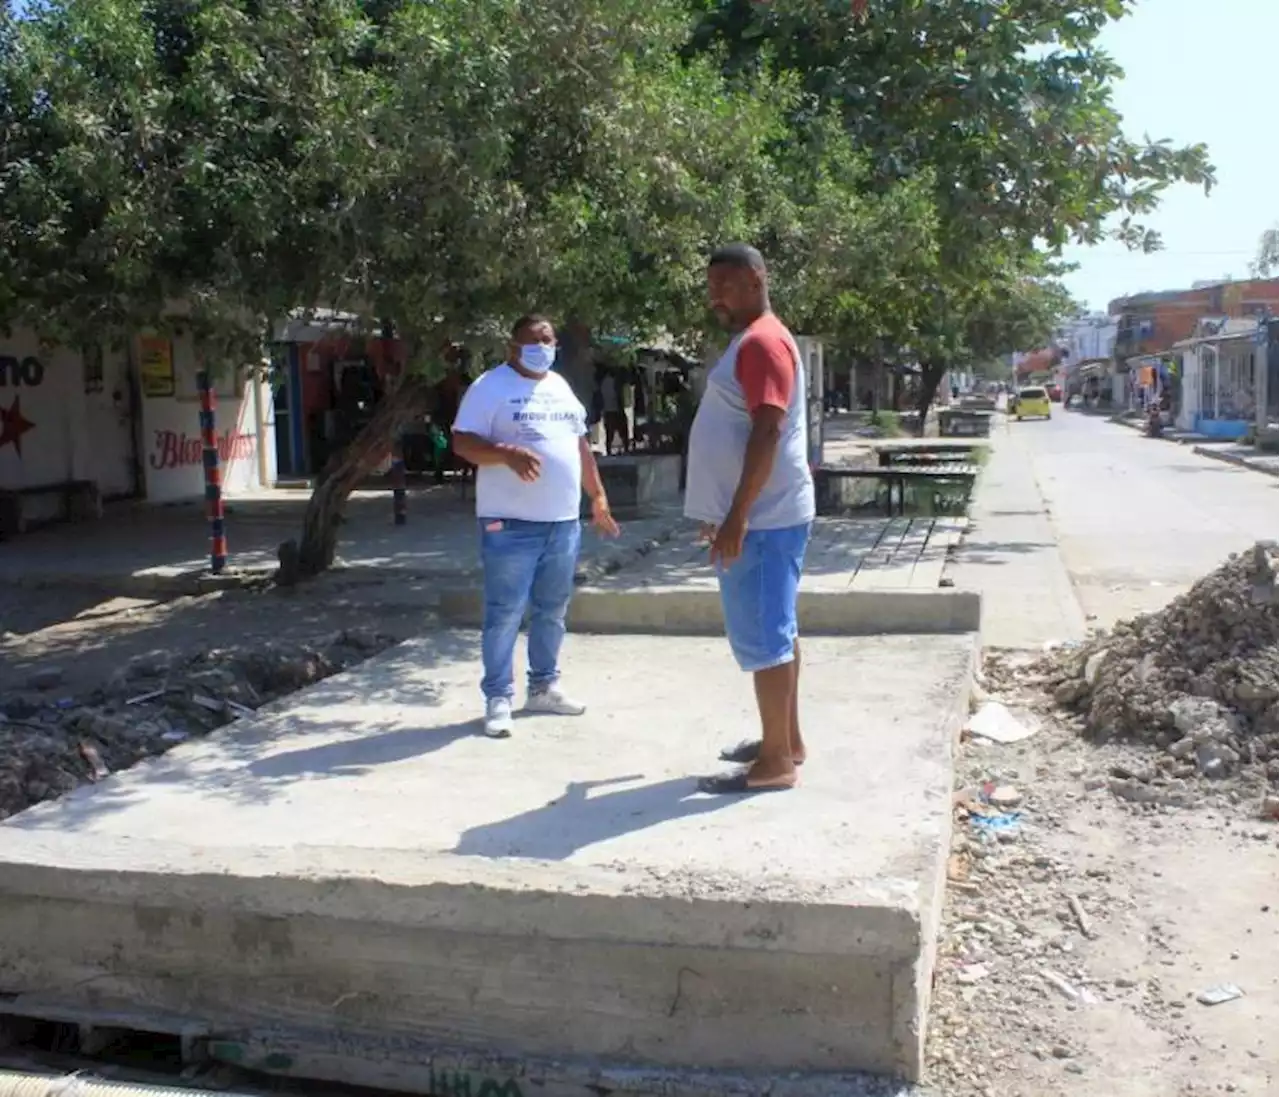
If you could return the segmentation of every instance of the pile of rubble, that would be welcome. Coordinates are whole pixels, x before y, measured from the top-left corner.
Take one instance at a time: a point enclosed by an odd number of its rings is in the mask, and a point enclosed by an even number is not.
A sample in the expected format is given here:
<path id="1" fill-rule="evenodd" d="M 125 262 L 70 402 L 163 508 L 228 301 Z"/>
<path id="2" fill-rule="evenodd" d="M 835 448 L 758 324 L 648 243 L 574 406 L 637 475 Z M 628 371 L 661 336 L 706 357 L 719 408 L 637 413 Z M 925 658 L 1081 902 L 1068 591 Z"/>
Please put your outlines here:
<path id="1" fill-rule="evenodd" d="M 215 649 L 182 659 L 162 650 L 138 657 L 116 672 L 105 686 L 84 697 L 58 695 L 62 674 L 55 668 L 45 668 L 33 675 L 26 688 L 0 698 L 0 820 L 41 801 L 55 798 L 84 783 L 96 781 L 191 738 L 202 736 L 271 702 L 362 661 L 395 643 L 395 638 L 368 629 L 349 629 L 313 642 Z"/>
<path id="2" fill-rule="evenodd" d="M 1177 776 L 1227 777 L 1241 772 L 1264 773 L 1274 787 L 1278 773 L 1277 640 L 1280 611 L 1276 543 L 1267 541 L 1234 556 L 1161 611 L 1125 622 L 1077 647 L 1051 652 L 1033 670 L 1058 706 L 1083 717 L 1085 733 L 1096 742 L 1131 741 L 1152 745 L 1164 751 L 1162 766 Z"/>

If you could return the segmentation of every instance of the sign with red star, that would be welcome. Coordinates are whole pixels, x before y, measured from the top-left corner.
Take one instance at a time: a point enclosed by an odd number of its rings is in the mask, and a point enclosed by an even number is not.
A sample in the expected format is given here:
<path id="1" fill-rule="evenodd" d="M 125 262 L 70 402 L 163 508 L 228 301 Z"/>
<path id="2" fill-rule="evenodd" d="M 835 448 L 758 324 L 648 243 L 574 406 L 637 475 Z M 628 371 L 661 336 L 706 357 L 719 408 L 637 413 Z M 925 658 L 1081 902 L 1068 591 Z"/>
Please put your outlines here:
<path id="1" fill-rule="evenodd" d="M 0 450 L 11 443 L 20 458 L 22 455 L 21 440 L 24 434 L 34 428 L 35 424 L 23 417 L 20 406 L 20 397 L 15 395 L 9 408 L 0 407 Z"/>

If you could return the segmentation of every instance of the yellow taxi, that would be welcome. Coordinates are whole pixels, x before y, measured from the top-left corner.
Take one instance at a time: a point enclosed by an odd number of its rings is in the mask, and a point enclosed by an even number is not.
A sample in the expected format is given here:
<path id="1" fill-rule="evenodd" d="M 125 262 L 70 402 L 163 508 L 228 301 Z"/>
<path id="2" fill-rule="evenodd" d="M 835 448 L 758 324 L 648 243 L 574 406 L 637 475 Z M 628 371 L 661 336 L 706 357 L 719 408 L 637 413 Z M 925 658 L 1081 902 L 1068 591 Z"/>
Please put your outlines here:
<path id="1" fill-rule="evenodd" d="M 1018 390 L 1015 411 L 1016 420 L 1020 421 L 1026 418 L 1041 417 L 1045 419 L 1051 419 L 1051 404 L 1048 392 L 1042 387 L 1029 387 Z"/>

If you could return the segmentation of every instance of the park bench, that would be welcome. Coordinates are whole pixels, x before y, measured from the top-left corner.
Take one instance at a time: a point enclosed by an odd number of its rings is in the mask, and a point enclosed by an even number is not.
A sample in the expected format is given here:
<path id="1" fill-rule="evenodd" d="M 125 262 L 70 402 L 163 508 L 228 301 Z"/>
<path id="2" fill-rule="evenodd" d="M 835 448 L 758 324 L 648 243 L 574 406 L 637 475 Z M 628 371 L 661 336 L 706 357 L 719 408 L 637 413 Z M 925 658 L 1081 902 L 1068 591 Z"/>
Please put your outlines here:
<path id="1" fill-rule="evenodd" d="M 978 473 L 978 466 L 962 462 L 920 465 L 902 463 L 859 468 L 838 466 L 820 467 L 816 473 L 819 500 L 829 500 L 833 494 L 829 485 L 832 481 L 853 479 L 870 480 L 885 484 L 887 488 L 886 514 L 891 517 L 905 513 L 905 494 L 908 483 L 940 482 L 962 485 L 968 494 Z M 895 507 L 895 485 L 897 489 Z"/>
<path id="2" fill-rule="evenodd" d="M 101 517 L 101 502 L 97 482 L 85 480 L 70 480 L 10 489 L 0 489 L 0 539 L 21 534 L 33 527 L 59 521 L 77 521 Z"/>

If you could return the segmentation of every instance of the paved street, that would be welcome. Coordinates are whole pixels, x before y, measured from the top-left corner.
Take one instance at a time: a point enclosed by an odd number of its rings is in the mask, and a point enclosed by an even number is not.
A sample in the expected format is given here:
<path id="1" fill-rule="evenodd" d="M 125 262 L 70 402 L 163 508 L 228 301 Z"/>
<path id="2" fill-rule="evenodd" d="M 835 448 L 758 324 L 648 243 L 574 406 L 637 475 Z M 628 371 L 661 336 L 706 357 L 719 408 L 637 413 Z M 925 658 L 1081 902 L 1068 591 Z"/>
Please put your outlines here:
<path id="1" fill-rule="evenodd" d="M 1099 419 L 1059 411 L 1050 422 L 1010 423 L 1010 438 L 1029 461 L 1081 605 L 1093 623 L 1108 626 L 1118 619 L 1159 608 L 1229 556 L 1260 539 L 1276 539 L 1279 497 L 1275 478 L 1197 455 L 1188 447 L 1143 437 L 1142 433 Z"/>
<path id="2" fill-rule="evenodd" d="M 1045 642 L 1078 638 L 1088 626 L 1109 626 L 1119 619 L 1158 609 L 1233 552 L 1278 534 L 1277 479 L 1195 454 L 1189 447 L 1147 438 L 1132 429 L 1058 409 L 1052 420 L 996 423 L 993 453 L 974 500 L 972 530 L 951 571 L 957 586 L 984 592 L 984 644 L 1003 647 L 1039 647 Z"/>

